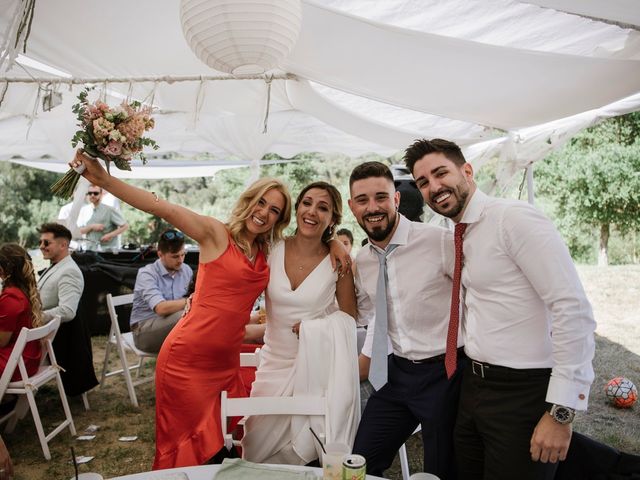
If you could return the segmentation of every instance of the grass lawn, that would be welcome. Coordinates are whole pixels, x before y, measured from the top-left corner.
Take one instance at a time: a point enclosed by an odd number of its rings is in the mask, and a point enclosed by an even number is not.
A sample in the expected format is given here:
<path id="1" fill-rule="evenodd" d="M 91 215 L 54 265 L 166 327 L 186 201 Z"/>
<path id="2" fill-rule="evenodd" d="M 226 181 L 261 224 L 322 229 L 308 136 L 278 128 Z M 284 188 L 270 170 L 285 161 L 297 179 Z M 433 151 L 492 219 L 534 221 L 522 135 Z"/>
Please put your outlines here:
<path id="1" fill-rule="evenodd" d="M 148 470 L 152 463 L 154 452 L 154 394 L 153 383 L 136 388 L 141 408 L 134 408 L 130 405 L 123 381 L 116 376 L 107 380 L 105 388 L 97 388 L 88 394 L 92 409 L 86 412 L 79 397 L 70 399 L 71 408 L 79 436 L 89 424 L 99 425 L 100 429 L 93 441 L 77 441 L 66 431 L 57 436 L 50 444 L 53 459 L 47 462 L 43 457 L 30 416 L 25 417 L 11 434 L 2 434 L 14 460 L 17 480 L 64 479 L 73 477 L 73 468 L 70 464 L 70 446 L 74 447 L 76 455 L 95 456 L 92 461 L 80 467 L 80 471 L 98 471 L 106 478 Z M 591 392 L 589 411 L 577 417 L 574 428 L 612 446 L 634 454 L 640 454 L 640 406 L 625 410 L 614 409 L 605 402 L 604 387 L 607 381 L 616 376 L 625 376 L 640 385 L 640 265 L 601 268 L 590 266 L 579 267 L 579 272 L 593 306 L 598 324 L 594 364 L 596 376 Z M 54 390 L 43 387 L 36 397 L 45 426 L 50 428 L 62 419 L 62 410 Z M 408 453 L 412 472 L 421 471 L 422 448 L 420 436 L 416 435 L 408 441 Z M 96 372 L 101 371 L 104 354 L 105 337 L 95 337 L 93 341 Z M 401 478 L 398 459 L 387 473 L 392 480 Z M 138 435 L 136 442 L 119 442 L 118 437 Z"/>

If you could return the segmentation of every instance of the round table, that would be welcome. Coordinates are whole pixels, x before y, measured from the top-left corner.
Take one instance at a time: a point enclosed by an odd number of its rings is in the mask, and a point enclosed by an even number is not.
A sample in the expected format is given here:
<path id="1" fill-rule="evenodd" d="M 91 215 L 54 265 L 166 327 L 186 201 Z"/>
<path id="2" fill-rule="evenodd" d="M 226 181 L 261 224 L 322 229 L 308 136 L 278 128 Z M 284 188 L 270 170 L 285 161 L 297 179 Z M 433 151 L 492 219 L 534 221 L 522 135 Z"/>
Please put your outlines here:
<path id="1" fill-rule="evenodd" d="M 213 480 L 215 477 L 220 465 L 206 465 L 202 466 L 186 467 L 146 472 L 116 477 L 114 477 L 110 480 Z M 320 479 L 322 476 L 322 468 L 295 466 L 287 466 L 293 470 L 302 470 L 313 471 Z M 368 475 L 365 477 L 369 480 L 382 480 L 382 477 Z"/>

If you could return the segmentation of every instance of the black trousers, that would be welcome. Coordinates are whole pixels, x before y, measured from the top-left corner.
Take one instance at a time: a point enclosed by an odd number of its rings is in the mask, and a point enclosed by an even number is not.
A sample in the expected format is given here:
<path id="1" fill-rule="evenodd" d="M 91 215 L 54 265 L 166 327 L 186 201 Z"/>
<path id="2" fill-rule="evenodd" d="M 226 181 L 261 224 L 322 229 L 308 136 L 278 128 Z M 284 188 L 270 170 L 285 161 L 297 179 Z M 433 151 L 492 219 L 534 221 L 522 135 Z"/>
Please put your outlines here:
<path id="1" fill-rule="evenodd" d="M 388 372 L 389 382 L 370 397 L 362 417 L 356 437 L 353 452 L 365 456 L 367 463 L 367 473 L 376 476 L 383 476 L 384 471 L 389 468 L 399 449 L 414 431 L 418 424 L 422 424 L 422 433 L 424 448 L 424 471 L 435 474 L 442 480 L 455 479 L 455 463 L 453 457 L 453 428 L 455 423 L 462 373 L 466 364 L 464 353 L 460 350 L 458 358 L 458 368 L 451 380 L 447 379 L 443 359 L 433 363 L 424 363 L 418 364 L 394 355 L 389 355 Z"/>
<path id="2" fill-rule="evenodd" d="M 535 480 L 553 479 L 558 464 L 533 462 L 530 455 L 530 441 L 534 428 L 548 407 L 545 399 L 550 376 L 550 369 L 514 369 L 497 366 L 484 366 L 470 359 L 463 377 L 459 409 L 455 430 L 455 449 L 459 478 L 466 480 Z"/>

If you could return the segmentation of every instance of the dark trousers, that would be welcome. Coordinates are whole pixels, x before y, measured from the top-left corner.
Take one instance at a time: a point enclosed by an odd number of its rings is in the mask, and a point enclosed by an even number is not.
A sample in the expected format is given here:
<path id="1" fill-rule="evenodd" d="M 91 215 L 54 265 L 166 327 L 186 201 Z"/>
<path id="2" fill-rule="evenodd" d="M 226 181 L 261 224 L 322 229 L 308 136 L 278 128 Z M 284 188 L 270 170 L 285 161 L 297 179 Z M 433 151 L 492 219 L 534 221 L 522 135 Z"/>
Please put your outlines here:
<path id="1" fill-rule="evenodd" d="M 424 448 L 424 471 L 435 474 L 442 480 L 455 479 L 455 463 L 453 457 L 453 429 L 455 421 L 460 390 L 462 372 L 466 363 L 466 358 L 461 351 L 458 357 L 458 369 L 451 379 L 447 379 L 443 359 L 433 363 L 416 363 L 390 354 L 388 366 L 388 383 L 370 397 L 362 417 L 356 437 L 353 452 L 365 456 L 367 463 L 367 473 L 376 476 L 383 476 L 384 471 L 389 468 L 399 449 L 411 435 L 419 423 L 422 425 L 422 433 Z"/>
<path id="2" fill-rule="evenodd" d="M 463 377 L 459 409 L 455 430 L 455 449 L 459 478 L 466 480 L 482 479 L 487 480 L 540 480 L 553 479 L 558 464 L 535 462 L 531 460 L 530 441 L 535 427 L 548 407 L 545 399 L 550 376 L 550 369 L 514 369 L 497 366 L 484 366 L 470 359 Z"/>

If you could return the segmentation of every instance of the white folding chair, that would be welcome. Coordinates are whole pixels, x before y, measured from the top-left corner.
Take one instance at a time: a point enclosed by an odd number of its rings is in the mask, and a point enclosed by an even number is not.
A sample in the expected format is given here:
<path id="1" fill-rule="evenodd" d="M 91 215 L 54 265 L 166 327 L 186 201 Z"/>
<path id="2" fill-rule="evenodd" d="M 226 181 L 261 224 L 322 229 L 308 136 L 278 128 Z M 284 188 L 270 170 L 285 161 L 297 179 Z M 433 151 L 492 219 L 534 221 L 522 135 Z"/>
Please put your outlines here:
<path id="1" fill-rule="evenodd" d="M 109 314 L 111 322 L 111 328 L 106 347 L 105 355 L 100 384 L 102 389 L 105 383 L 106 378 L 115 375 L 123 374 L 131 402 L 133 406 L 138 407 L 138 402 L 135 390 L 136 386 L 153 381 L 154 375 L 150 375 L 141 377 L 140 375 L 144 360 L 150 357 L 156 357 L 158 354 L 142 351 L 135 347 L 132 332 L 122 334 L 118 323 L 118 319 L 115 307 L 133 303 L 133 294 L 114 296 L 107 294 L 106 299 Z M 108 371 L 108 366 L 109 358 L 112 346 L 116 348 L 120 360 L 121 368 L 113 371 Z M 134 365 L 129 365 L 126 355 L 127 351 L 134 353 L 138 357 L 138 362 Z M 132 380 L 131 371 L 136 370 L 136 380 Z"/>
<path id="2" fill-rule="evenodd" d="M 44 456 L 47 460 L 51 459 L 48 442 L 68 426 L 72 435 L 76 435 L 75 427 L 71 414 L 60 374 L 60 368 L 57 364 L 52 344 L 53 339 L 60 325 L 60 318 L 57 316 L 46 325 L 32 329 L 23 328 L 18 336 L 7 364 L 0 378 L 0 399 L 6 394 L 21 395 L 13 411 L 5 415 L 0 421 L 9 420 L 5 430 L 8 434 L 15 428 L 17 421 L 23 418 L 26 414 L 27 410 L 31 410 L 39 440 L 43 451 Z M 48 434 L 45 434 L 35 399 L 35 394 L 40 386 L 55 379 L 66 419 Z M 43 347 L 41 364 L 37 372 L 29 378 L 22 355 L 27 342 L 40 340 Z M 16 381 L 10 381 L 16 369 L 20 372 L 22 380 Z"/>
<path id="3" fill-rule="evenodd" d="M 257 347 L 253 353 L 240 353 L 240 367 L 258 367 L 260 363 L 260 355 L 261 349 Z"/>
<path id="4" fill-rule="evenodd" d="M 398 454 L 400 458 L 401 471 L 403 480 L 410 480 L 410 473 L 407 454 L 406 447 L 406 443 L 400 447 Z M 421 424 L 418 425 L 412 434 L 413 435 L 421 431 Z"/>
<path id="5" fill-rule="evenodd" d="M 221 426 L 225 445 L 229 450 L 234 445 L 239 445 L 239 441 L 233 439 L 232 433 L 228 431 L 227 419 L 231 417 L 247 417 L 253 415 L 297 415 L 320 416 L 324 417 L 324 432 L 318 432 L 321 439 L 327 443 L 331 441 L 324 433 L 329 432 L 327 400 L 325 396 L 306 396 L 276 397 L 257 397 L 229 398 L 225 390 L 221 394 Z"/>

